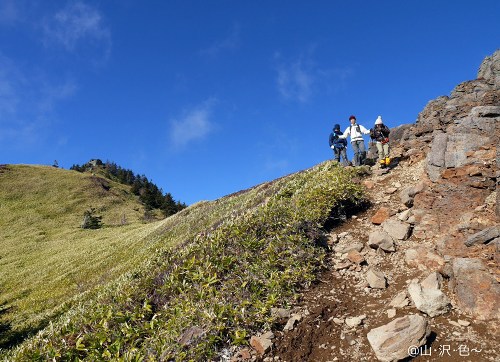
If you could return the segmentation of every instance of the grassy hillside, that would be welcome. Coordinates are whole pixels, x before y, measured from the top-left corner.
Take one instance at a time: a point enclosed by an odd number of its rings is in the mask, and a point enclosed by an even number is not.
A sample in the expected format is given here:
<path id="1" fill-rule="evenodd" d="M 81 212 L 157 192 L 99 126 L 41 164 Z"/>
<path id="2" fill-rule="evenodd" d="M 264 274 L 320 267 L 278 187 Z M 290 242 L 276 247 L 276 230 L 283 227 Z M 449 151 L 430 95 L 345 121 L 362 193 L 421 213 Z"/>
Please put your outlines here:
<path id="1" fill-rule="evenodd" d="M 156 226 L 142 223 L 143 208 L 127 187 L 96 176 L 51 167 L 10 165 L 0 170 L 0 303 L 1 309 L 0 320 L 1 326 L 0 345 L 5 346 L 47 322 L 63 303 L 75 295 L 115 277 L 132 267 L 141 253 L 144 236 L 149 235 Z M 100 230 L 85 230 L 80 228 L 84 212 L 92 206 L 103 218 L 104 228 Z"/>
<path id="2" fill-rule="evenodd" d="M 110 280 L 121 274 L 120 278 L 89 293 L 78 295 L 78 282 L 65 297 L 75 296 L 64 308 L 60 307 L 63 296 L 51 301 L 54 308 L 64 309 L 64 314 L 56 321 L 46 305 L 38 312 L 48 315 L 53 323 L 34 338 L 28 340 L 15 350 L 3 354 L 9 360 L 44 360 L 53 358 L 94 360 L 189 359 L 202 360 L 214 356 L 222 345 L 247 343 L 250 334 L 273 323 L 269 309 L 292 302 L 295 294 L 300 288 L 313 280 L 322 263 L 324 251 L 320 244 L 323 225 L 336 214 L 363 201 L 362 187 L 352 181 L 356 171 L 343 169 L 328 161 L 311 169 L 211 202 L 198 203 L 163 221 L 146 225 L 132 221 L 127 225 L 88 231 L 78 229 L 80 210 L 71 218 L 65 215 L 85 201 L 70 203 L 54 200 L 53 211 L 75 223 L 77 228 L 62 228 L 56 223 L 45 231 L 51 236 L 39 241 L 34 237 L 39 229 L 35 224 L 54 219 L 52 211 L 44 217 L 36 216 L 43 212 L 19 212 L 18 217 L 28 214 L 37 222 L 27 223 L 17 231 L 32 236 L 24 239 L 25 248 L 13 241 L 14 235 L 0 237 L 0 242 L 11 248 L 11 252 L 1 254 L 2 279 L 7 267 L 4 260 L 24 250 L 32 259 L 12 260 L 9 264 L 18 262 L 17 277 L 2 281 L 2 288 L 9 293 L 3 304 L 14 304 L 17 298 L 33 300 L 17 292 L 14 281 L 21 275 L 31 275 L 35 270 L 30 265 L 36 258 L 38 267 L 45 272 L 32 279 L 40 295 L 53 295 L 55 289 L 61 295 L 68 291 L 68 281 L 81 277 L 80 282 Z M 193 327 L 201 336 L 187 343 L 181 338 L 188 329 Z M 21 167 L 13 167 L 0 175 L 1 186 L 13 173 L 23 171 Z M 28 308 L 19 308 L 7 315 L 21 325 L 20 311 L 29 315 Z M 97 263 L 89 262 L 89 254 L 98 245 Z M 56 250 L 64 256 L 47 261 Z M 81 264 L 79 273 L 72 271 L 72 266 Z M 71 178 L 90 176 L 71 173 Z M 69 171 L 45 169 L 47 173 Z M 33 296 L 32 285 L 24 286 Z M 16 209 L 17 203 L 12 201 L 11 208 Z M 71 192 L 63 200 L 71 200 Z M 68 255 L 73 262 L 65 262 Z M 6 197 L 2 188 L 2 200 Z M 83 244 L 76 250 L 75 244 Z"/>

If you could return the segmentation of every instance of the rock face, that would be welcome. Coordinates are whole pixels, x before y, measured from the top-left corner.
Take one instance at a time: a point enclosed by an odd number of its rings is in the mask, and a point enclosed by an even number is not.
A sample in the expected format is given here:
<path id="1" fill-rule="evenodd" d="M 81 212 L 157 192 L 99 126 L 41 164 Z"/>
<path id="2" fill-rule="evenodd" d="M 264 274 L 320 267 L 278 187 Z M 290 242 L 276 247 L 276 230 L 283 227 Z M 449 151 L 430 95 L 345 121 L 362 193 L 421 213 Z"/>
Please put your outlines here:
<path id="1" fill-rule="evenodd" d="M 401 202 L 412 210 L 412 235 L 423 241 L 432 241 L 434 250 L 407 250 L 405 258 L 407 265 L 417 267 L 421 270 L 437 270 L 444 273 L 446 258 L 458 258 L 453 261 L 455 298 L 460 308 L 481 320 L 499 318 L 498 307 L 500 296 L 498 280 L 499 270 L 498 257 L 500 210 L 498 192 L 500 128 L 500 49 L 493 54 L 485 58 L 479 68 L 477 79 L 461 83 L 447 96 L 443 96 L 429 102 L 419 115 L 415 124 L 398 127 L 396 143 L 402 158 L 413 160 L 425 160 L 425 169 L 420 182 L 426 187 L 406 188 L 400 194 Z"/>
<path id="2" fill-rule="evenodd" d="M 453 261 L 453 279 L 455 286 L 455 291 L 458 305 L 461 310 L 472 315 L 479 320 L 500 319 L 500 285 L 490 273 L 489 274 L 480 259 L 458 258 Z"/>
<path id="3" fill-rule="evenodd" d="M 410 347 L 419 347 L 425 344 L 430 331 L 427 321 L 424 317 L 417 315 L 410 315 L 393 320 L 388 324 L 371 330 L 367 336 L 369 342 L 379 361 L 398 361 L 408 356 Z"/>

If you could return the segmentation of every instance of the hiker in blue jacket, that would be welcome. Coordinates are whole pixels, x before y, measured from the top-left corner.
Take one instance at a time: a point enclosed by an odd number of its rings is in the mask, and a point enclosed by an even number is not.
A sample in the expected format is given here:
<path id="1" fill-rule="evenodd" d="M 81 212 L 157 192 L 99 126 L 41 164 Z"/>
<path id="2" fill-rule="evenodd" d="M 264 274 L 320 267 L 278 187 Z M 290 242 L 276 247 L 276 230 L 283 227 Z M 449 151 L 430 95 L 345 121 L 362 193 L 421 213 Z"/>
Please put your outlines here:
<path id="1" fill-rule="evenodd" d="M 350 135 L 351 139 L 351 144 L 353 148 L 354 156 L 354 166 L 359 166 L 363 165 L 366 158 L 366 153 L 364 141 L 363 134 L 367 135 L 371 132 L 363 126 L 356 123 L 356 118 L 353 114 L 349 118 L 351 125 L 344 131 L 343 135 L 338 137 L 345 139 Z"/>
<path id="2" fill-rule="evenodd" d="M 336 161 L 340 163 L 341 158 L 342 156 L 342 164 L 346 167 L 349 163 L 346 152 L 347 144 L 347 140 L 338 137 L 342 135 L 339 124 L 335 124 L 332 132 L 329 137 L 329 144 L 334 153 L 334 157 Z"/>

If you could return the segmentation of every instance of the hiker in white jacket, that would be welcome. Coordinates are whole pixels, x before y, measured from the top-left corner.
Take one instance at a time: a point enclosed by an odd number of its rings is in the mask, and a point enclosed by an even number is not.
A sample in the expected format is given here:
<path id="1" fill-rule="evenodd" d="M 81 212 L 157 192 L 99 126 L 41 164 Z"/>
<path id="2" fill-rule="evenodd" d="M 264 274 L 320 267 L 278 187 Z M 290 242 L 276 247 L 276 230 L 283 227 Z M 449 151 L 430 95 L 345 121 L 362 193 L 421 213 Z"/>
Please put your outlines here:
<path id="1" fill-rule="evenodd" d="M 363 134 L 370 135 L 370 131 L 363 126 L 356 123 L 356 118 L 353 114 L 348 118 L 351 124 L 344 132 L 342 136 L 339 136 L 339 138 L 347 138 L 350 134 L 351 140 L 351 144 L 353 148 L 354 156 L 354 166 L 359 166 L 363 164 L 365 160 L 366 156 L 365 144 L 364 143 Z"/>

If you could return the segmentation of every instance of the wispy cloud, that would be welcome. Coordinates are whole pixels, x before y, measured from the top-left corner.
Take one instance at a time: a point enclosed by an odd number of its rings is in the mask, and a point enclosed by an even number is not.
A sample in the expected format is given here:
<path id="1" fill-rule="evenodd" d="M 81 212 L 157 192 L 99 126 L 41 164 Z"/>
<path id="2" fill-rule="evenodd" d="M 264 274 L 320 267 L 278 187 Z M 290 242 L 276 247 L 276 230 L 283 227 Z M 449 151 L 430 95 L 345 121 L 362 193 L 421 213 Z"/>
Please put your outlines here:
<path id="1" fill-rule="evenodd" d="M 58 82 L 48 80 L 37 71 L 22 69 L 15 62 L 0 53 L 0 129 L 0 140 L 12 142 L 19 146 L 32 143 L 39 139 L 55 121 L 54 109 L 58 103 L 72 96 L 76 91 L 77 87 L 75 82 L 70 79 L 64 79 Z"/>
<path id="2" fill-rule="evenodd" d="M 281 97 L 288 101 L 293 101 L 301 103 L 308 103 L 318 91 L 325 90 L 328 92 L 337 91 L 343 87 L 347 81 L 354 73 L 353 69 L 349 66 L 345 67 L 320 68 L 314 60 L 314 54 L 317 47 L 313 45 L 306 51 L 296 57 L 287 59 L 279 52 L 275 53 L 274 57 L 276 64 L 276 86 Z"/>
<path id="3" fill-rule="evenodd" d="M 81 1 L 70 2 L 62 9 L 51 16 L 46 18 L 43 24 L 44 41 L 47 46 L 59 45 L 71 52 L 81 48 L 89 48 L 94 52 L 98 49 L 103 59 L 107 59 L 111 50 L 111 32 L 109 28 L 106 24 L 100 12 L 95 8 Z"/>
<path id="4" fill-rule="evenodd" d="M 226 37 L 222 39 L 214 41 L 211 45 L 206 48 L 202 49 L 200 52 L 201 55 L 210 57 L 211 58 L 216 58 L 221 53 L 227 50 L 235 49 L 239 46 L 240 42 L 240 28 L 238 25 L 234 25 L 232 30 L 230 34 Z"/>
<path id="5" fill-rule="evenodd" d="M 279 62 L 277 69 L 277 86 L 280 94 L 284 99 L 296 101 L 303 103 L 307 102 L 311 97 L 313 93 L 313 88 L 316 81 L 315 74 L 316 71 L 311 60 L 301 55 L 299 58 L 287 61 L 282 61 L 279 53 L 275 57 Z"/>
<path id="6" fill-rule="evenodd" d="M 213 108 L 216 102 L 216 99 L 210 99 L 206 101 L 190 110 L 184 112 L 183 116 L 178 119 L 172 119 L 170 122 L 170 137 L 172 145 L 176 148 L 181 148 L 192 142 L 205 138 L 213 129 L 214 125 L 211 119 Z"/>

